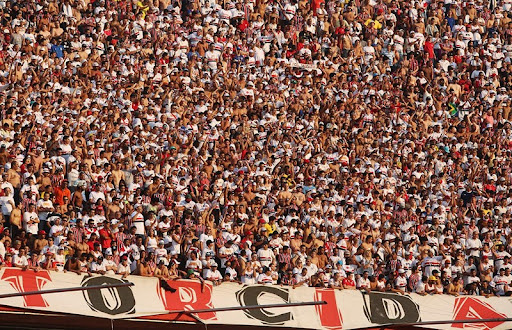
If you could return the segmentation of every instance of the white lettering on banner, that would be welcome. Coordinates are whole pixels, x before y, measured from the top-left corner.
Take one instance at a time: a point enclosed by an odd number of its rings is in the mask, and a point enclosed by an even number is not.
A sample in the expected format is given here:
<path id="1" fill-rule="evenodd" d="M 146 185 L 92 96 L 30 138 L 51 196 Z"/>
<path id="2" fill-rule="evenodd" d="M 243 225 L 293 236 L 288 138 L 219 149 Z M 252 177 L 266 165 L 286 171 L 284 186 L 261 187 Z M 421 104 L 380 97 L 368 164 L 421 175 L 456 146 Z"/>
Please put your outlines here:
<path id="1" fill-rule="evenodd" d="M 293 62 L 289 64 L 289 67 L 294 68 L 298 68 L 300 69 L 309 71 L 317 69 L 317 66 L 314 64 L 310 64 L 297 62 Z"/>
<path id="2" fill-rule="evenodd" d="M 0 294 L 104 285 L 131 282 L 135 285 L 104 289 L 4 298 L 0 301 L 1 305 L 52 312 L 66 313 L 105 318 L 149 318 L 175 320 L 176 314 L 166 315 L 171 311 L 204 309 L 317 301 L 326 301 L 327 305 L 287 307 L 201 313 L 194 315 L 207 324 L 228 324 L 319 329 L 347 329 L 377 326 L 385 324 L 405 324 L 423 321 L 474 320 L 512 317 L 512 303 L 505 298 L 468 296 L 455 297 L 446 295 L 421 296 L 414 294 L 408 295 L 380 292 L 362 292 L 354 290 L 339 290 L 320 288 L 254 285 L 244 286 L 234 283 L 224 283 L 218 286 L 191 280 L 161 281 L 156 278 L 133 276 L 123 279 L 119 276 L 91 276 L 49 271 L 24 271 L 18 268 L 1 268 L 0 273 Z M 500 321 L 471 324 L 456 324 L 434 325 L 439 329 L 477 329 L 488 330 L 512 328 L 512 324 Z"/>

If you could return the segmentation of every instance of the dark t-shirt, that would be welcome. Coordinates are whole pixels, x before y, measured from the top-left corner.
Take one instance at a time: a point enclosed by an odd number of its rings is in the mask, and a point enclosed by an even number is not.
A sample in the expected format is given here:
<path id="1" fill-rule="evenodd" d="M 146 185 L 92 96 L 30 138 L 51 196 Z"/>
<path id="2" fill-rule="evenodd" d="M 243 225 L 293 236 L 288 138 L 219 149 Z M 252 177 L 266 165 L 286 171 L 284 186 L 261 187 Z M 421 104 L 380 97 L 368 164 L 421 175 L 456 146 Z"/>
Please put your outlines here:
<path id="1" fill-rule="evenodd" d="M 474 192 L 470 191 L 465 191 L 461 193 L 461 198 L 463 201 L 464 205 L 470 203 L 474 196 Z"/>

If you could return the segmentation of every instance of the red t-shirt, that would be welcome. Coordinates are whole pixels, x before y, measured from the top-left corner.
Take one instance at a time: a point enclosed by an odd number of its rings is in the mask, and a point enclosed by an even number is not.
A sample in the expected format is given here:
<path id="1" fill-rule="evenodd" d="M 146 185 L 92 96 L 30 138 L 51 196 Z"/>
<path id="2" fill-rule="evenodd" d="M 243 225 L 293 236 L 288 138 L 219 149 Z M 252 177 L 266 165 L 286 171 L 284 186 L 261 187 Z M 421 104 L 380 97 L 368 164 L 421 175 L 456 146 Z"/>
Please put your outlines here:
<path id="1" fill-rule="evenodd" d="M 317 12 L 317 9 L 320 8 L 321 3 L 325 2 L 323 1 L 325 0 L 313 0 L 312 3 L 313 14 L 316 16 Z"/>
<path id="2" fill-rule="evenodd" d="M 111 240 L 112 242 L 111 235 L 111 231 L 104 228 L 103 227 L 100 231 L 99 229 L 100 241 L 101 245 L 103 249 L 105 249 L 111 247 Z"/>
<path id="3" fill-rule="evenodd" d="M 434 45 L 433 43 L 429 41 L 425 41 L 424 46 L 424 50 L 429 54 L 429 58 L 432 59 L 435 57 L 434 52 Z"/>
<path id="4" fill-rule="evenodd" d="M 345 286 L 354 286 L 355 288 L 355 281 L 353 279 L 349 278 L 345 278 L 344 280 L 343 278 L 342 284 Z"/>

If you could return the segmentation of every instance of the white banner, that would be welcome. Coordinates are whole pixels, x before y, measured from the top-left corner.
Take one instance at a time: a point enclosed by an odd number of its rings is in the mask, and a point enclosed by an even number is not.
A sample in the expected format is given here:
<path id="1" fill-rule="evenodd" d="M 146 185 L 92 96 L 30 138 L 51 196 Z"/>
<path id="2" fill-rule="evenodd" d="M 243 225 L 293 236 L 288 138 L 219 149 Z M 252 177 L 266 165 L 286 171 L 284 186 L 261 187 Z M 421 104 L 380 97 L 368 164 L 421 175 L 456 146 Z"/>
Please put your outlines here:
<path id="1" fill-rule="evenodd" d="M 297 62 L 293 62 L 288 65 L 292 68 L 298 68 L 304 70 L 311 71 L 317 69 L 317 65 L 313 64 L 303 63 Z"/>
<path id="2" fill-rule="evenodd" d="M 131 282 L 135 285 L 107 289 L 46 294 L 42 295 L 30 295 L 21 297 L 1 298 L 0 304 L 15 307 L 27 308 L 39 310 L 92 316 L 108 318 L 123 318 L 166 313 L 158 295 L 158 281 L 153 278 L 145 278 L 134 276 L 127 280 L 122 280 L 120 276 L 96 276 L 78 275 L 74 273 L 67 273 L 42 270 L 37 272 L 30 270 L 23 271 L 19 268 L 1 268 L 0 273 L 0 294 L 16 293 L 46 290 L 117 284 Z M 157 303 L 145 303 L 145 301 L 156 302 Z"/>
<path id="3" fill-rule="evenodd" d="M 309 328 L 314 329 L 347 329 L 378 326 L 386 324 L 404 324 L 431 321 L 494 319 L 512 317 L 512 299 L 508 297 L 493 297 L 433 295 L 425 296 L 377 292 L 368 293 L 354 290 L 339 290 L 303 287 L 294 289 L 286 286 L 264 286 L 260 285 L 244 286 L 234 283 L 225 283 L 214 287 L 211 283 L 187 280 L 169 281 L 162 283 L 156 278 L 131 276 L 123 280 L 118 276 L 91 276 L 57 272 L 22 270 L 18 268 L 1 268 L 0 273 L 0 294 L 103 285 L 133 282 L 134 286 L 95 290 L 33 295 L 23 297 L 1 298 L 0 305 L 38 310 L 108 318 L 135 318 L 139 317 L 175 320 L 177 315 L 168 313 L 174 311 L 234 307 L 317 301 L 327 301 L 325 305 L 290 307 L 202 313 L 194 315 L 207 324 L 227 324 Z M 512 323 L 498 322 L 482 323 L 462 324 L 453 323 L 433 326 L 439 329 L 512 329 Z"/>

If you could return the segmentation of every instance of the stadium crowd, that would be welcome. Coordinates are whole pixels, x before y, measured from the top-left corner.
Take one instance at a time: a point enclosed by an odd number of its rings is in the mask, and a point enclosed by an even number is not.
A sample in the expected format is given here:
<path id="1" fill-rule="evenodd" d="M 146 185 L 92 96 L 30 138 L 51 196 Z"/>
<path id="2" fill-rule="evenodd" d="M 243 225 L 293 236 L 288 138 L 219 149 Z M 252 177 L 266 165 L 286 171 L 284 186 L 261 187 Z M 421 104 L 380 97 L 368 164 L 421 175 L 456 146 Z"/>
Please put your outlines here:
<path id="1" fill-rule="evenodd" d="M 0 253 L 2 266 L 86 273 L 155 276 L 166 279 L 189 278 L 270 285 L 325 286 L 341 289 L 379 290 L 403 293 L 502 296 L 511 294 L 512 192 L 511 152 L 512 28 L 512 0 L 473 1 L 323 0 L 193 0 L 49 0 L 16 2 L 5 0 L 0 1 L 0 178 L 2 219 Z"/>

